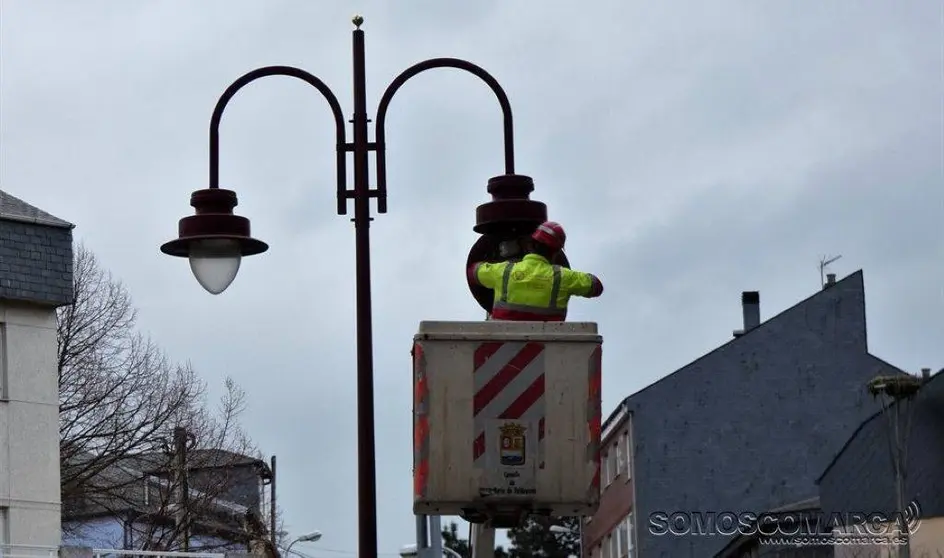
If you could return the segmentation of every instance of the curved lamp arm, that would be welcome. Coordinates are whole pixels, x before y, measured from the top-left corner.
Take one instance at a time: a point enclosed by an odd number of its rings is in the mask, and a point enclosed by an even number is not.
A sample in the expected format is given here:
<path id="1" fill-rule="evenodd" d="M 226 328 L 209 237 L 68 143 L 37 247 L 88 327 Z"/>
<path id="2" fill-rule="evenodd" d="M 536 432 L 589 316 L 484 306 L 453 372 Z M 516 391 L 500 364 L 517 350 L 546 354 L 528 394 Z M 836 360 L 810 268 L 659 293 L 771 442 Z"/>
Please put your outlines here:
<path id="1" fill-rule="evenodd" d="M 418 74 L 429 69 L 446 67 L 460 69 L 479 77 L 492 89 L 498 99 L 503 113 L 504 127 L 504 153 L 506 174 L 514 174 L 514 157 L 513 120 L 511 106 L 504 90 L 494 77 L 481 67 L 464 60 L 452 58 L 436 58 L 417 63 L 404 71 L 391 82 L 383 94 L 377 110 L 375 131 L 378 207 L 378 213 L 387 213 L 387 200 L 385 158 L 385 119 L 388 106 L 393 96 L 406 81 Z"/>
<path id="2" fill-rule="evenodd" d="M 345 201 L 346 183 L 345 128 L 343 115 L 339 101 L 327 85 L 313 74 L 297 68 L 288 66 L 267 66 L 249 72 L 237 79 L 226 89 L 217 102 L 212 115 L 210 125 L 210 152 L 209 189 L 219 188 L 219 127 L 223 112 L 232 97 L 243 87 L 260 78 L 277 75 L 292 77 L 304 81 L 318 90 L 330 105 L 336 123 L 338 214 L 346 214 L 346 205 Z"/>

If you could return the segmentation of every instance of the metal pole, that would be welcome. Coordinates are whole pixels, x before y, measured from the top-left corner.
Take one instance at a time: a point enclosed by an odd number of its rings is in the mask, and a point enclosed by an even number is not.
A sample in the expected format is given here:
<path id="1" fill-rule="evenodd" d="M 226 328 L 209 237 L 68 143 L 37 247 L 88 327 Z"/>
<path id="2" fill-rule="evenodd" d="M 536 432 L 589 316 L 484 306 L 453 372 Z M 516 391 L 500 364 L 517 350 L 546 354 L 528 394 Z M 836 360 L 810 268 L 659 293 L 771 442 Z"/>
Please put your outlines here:
<path id="1" fill-rule="evenodd" d="M 435 515 L 433 516 L 428 516 L 430 536 L 430 553 L 433 558 L 443 558 L 443 544 L 441 522 L 440 516 Z"/>
<path id="2" fill-rule="evenodd" d="M 427 516 L 423 515 L 416 515 L 416 558 L 428 558 L 428 527 Z"/>
<path id="3" fill-rule="evenodd" d="M 585 520 L 584 516 L 579 516 L 579 543 L 578 548 L 579 558 L 584 558 L 584 528 Z"/>
<path id="4" fill-rule="evenodd" d="M 276 455 L 270 457 L 270 467 L 272 475 L 270 485 L 270 533 L 273 555 L 278 556 L 277 526 L 276 515 L 277 506 L 276 503 Z"/>
<path id="5" fill-rule="evenodd" d="M 494 558 L 495 542 L 495 529 L 482 524 L 473 524 L 472 529 L 472 558 Z"/>
<path id="6" fill-rule="evenodd" d="M 902 405 L 902 400 L 898 400 L 893 406 L 892 413 L 894 445 L 895 449 L 894 458 L 897 516 L 900 522 L 901 535 L 905 540 L 904 544 L 898 545 L 898 556 L 901 558 L 910 558 L 910 545 L 909 528 L 908 523 L 905 517 L 905 511 L 903 457 L 903 442 L 901 434 L 899 416 L 900 409 Z"/>
<path id="7" fill-rule="evenodd" d="M 374 414 L 370 248 L 369 230 L 370 222 L 369 162 L 368 121 L 366 109 L 365 47 L 363 30 L 357 29 L 353 33 L 353 90 L 354 112 L 353 116 L 354 186 L 354 212 L 356 263 L 357 402 L 358 462 L 358 553 L 361 558 L 377 558 L 377 541 Z"/>
<path id="8" fill-rule="evenodd" d="M 369 202 L 372 196 L 378 198 L 378 213 L 387 213 L 387 202 L 384 150 L 384 121 L 389 103 L 395 93 L 407 80 L 421 72 L 435 68 L 454 68 L 476 75 L 490 87 L 498 99 L 503 115 L 505 174 L 514 177 L 513 117 L 507 95 L 495 79 L 481 67 L 464 60 L 449 58 L 430 59 L 411 66 L 392 81 L 381 97 L 376 116 L 375 142 L 369 142 L 366 93 L 364 32 L 359 28 L 364 18 L 355 15 L 353 22 L 357 28 L 353 33 L 353 89 L 354 111 L 352 120 L 354 136 L 352 142 L 346 142 L 346 128 L 341 107 L 334 93 L 317 77 L 303 70 L 287 66 L 268 66 L 254 70 L 240 77 L 227 88 L 217 102 L 210 120 L 209 155 L 209 190 L 219 189 L 219 127 L 223 112 L 232 97 L 244 86 L 263 77 L 281 75 L 299 79 L 316 88 L 329 103 L 335 120 L 337 140 L 337 198 L 339 215 L 347 215 L 347 200 L 354 198 L 356 308 L 358 479 L 358 552 L 362 558 L 377 558 L 377 544 L 375 444 L 371 290 L 369 228 L 371 220 Z M 377 152 L 377 188 L 373 193 L 370 188 L 368 156 L 371 151 Z M 346 182 L 346 158 L 349 151 L 353 153 L 354 190 L 348 192 Z M 187 254 L 167 251 L 169 243 L 161 248 L 168 254 L 183 256 Z M 186 234 L 176 242 L 187 241 Z"/>
<path id="9" fill-rule="evenodd" d="M 182 427 L 175 427 L 174 432 L 175 458 L 175 468 L 177 479 L 177 507 L 175 515 L 175 521 L 178 534 L 182 537 L 182 548 L 184 552 L 189 552 L 189 497 L 187 453 L 188 437 L 186 429 Z"/>

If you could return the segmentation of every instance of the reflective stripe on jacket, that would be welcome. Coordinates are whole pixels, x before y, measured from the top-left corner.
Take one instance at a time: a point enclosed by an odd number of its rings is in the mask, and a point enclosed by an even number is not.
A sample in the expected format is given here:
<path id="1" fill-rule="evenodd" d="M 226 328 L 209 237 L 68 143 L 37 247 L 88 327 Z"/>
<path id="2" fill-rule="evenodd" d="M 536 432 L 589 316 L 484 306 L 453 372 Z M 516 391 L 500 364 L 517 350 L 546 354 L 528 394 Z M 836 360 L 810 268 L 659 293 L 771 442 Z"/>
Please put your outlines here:
<path id="1" fill-rule="evenodd" d="M 469 270 L 469 281 L 495 291 L 491 318 L 499 320 L 540 321 L 562 321 L 566 318 L 568 301 L 571 296 L 598 297 L 603 291 L 602 283 L 594 275 L 550 264 L 546 258 L 536 254 L 528 254 L 519 262 L 482 263 L 474 264 Z"/>

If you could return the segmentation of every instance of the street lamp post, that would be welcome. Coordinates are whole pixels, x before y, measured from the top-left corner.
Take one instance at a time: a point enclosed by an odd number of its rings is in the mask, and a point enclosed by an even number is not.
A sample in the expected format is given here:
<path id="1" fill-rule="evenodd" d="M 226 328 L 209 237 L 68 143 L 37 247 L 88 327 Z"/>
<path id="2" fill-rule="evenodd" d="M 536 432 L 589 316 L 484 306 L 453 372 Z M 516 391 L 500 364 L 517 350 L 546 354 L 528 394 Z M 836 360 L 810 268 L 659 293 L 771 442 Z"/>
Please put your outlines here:
<path id="1" fill-rule="evenodd" d="M 430 59 L 411 66 L 393 80 L 382 95 L 376 114 L 375 141 L 369 141 L 366 105 L 364 32 L 360 28 L 364 18 L 355 15 L 353 37 L 353 141 L 348 143 L 342 110 L 335 94 L 318 78 L 302 69 L 286 66 L 268 66 L 251 71 L 234 81 L 219 98 L 211 116 L 209 139 L 209 187 L 192 193 L 190 202 L 196 214 L 181 219 L 178 226 L 179 237 L 162 245 L 161 250 L 168 255 L 189 258 L 191 269 L 198 282 L 213 295 L 223 292 L 234 280 L 243 257 L 265 252 L 269 245 L 252 237 L 248 218 L 232 214 L 237 202 L 235 191 L 219 188 L 219 127 L 223 111 L 233 96 L 243 87 L 260 78 L 278 75 L 302 80 L 317 89 L 327 101 L 334 116 L 337 141 L 337 213 L 347 215 L 347 200 L 354 200 L 356 283 L 358 508 L 359 552 L 363 558 L 377 558 L 376 495 L 372 330 L 369 227 L 371 219 L 369 201 L 376 197 L 378 213 L 387 213 L 384 121 L 389 104 L 396 91 L 411 77 L 432 68 L 455 68 L 476 75 L 495 92 L 503 113 L 505 174 L 488 180 L 488 191 L 493 200 L 477 207 L 475 231 L 483 235 L 473 248 L 470 257 L 490 257 L 499 242 L 531 231 L 548 216 L 545 204 L 528 198 L 534 187 L 531 177 L 514 174 L 513 125 L 510 103 L 498 82 L 485 70 L 469 62 L 453 58 Z M 377 188 L 369 188 L 369 152 L 376 153 Z M 353 190 L 348 190 L 346 182 L 346 165 L 348 152 L 353 153 Z M 470 285 L 473 296 L 486 310 L 490 310 L 490 299 Z"/>
<path id="2" fill-rule="evenodd" d="M 302 542 L 315 542 L 321 539 L 322 535 L 321 531 L 314 531 L 314 532 L 301 536 L 293 540 L 288 546 L 285 553 L 286 557 L 290 558 L 291 550 L 293 546 L 297 543 Z"/>
<path id="3" fill-rule="evenodd" d="M 408 544 L 403 546 L 399 552 L 399 555 L 403 558 L 419 558 L 419 552 L 416 544 Z M 450 548 L 443 546 L 441 550 L 443 555 L 452 558 L 463 558 L 459 553 Z M 432 558 L 440 558 L 434 556 Z"/>
<path id="4" fill-rule="evenodd" d="M 918 519 L 919 510 L 914 509 L 914 505 L 906 505 L 905 501 L 908 461 L 909 437 L 914 410 L 914 400 L 922 385 L 922 381 L 909 374 L 888 376 L 880 375 L 869 381 L 868 389 L 874 398 L 880 399 L 883 414 L 888 417 L 888 441 L 894 476 L 896 520 L 899 524 L 900 534 L 904 541 L 897 548 L 897 557 L 902 558 L 910 558 L 910 537 L 911 526 L 909 522 Z"/>
<path id="5" fill-rule="evenodd" d="M 584 518 L 580 516 L 580 523 L 578 528 L 576 531 L 562 525 L 552 525 L 548 528 L 550 532 L 560 534 L 574 534 L 578 536 L 578 558 L 583 558 L 583 530 Z"/>

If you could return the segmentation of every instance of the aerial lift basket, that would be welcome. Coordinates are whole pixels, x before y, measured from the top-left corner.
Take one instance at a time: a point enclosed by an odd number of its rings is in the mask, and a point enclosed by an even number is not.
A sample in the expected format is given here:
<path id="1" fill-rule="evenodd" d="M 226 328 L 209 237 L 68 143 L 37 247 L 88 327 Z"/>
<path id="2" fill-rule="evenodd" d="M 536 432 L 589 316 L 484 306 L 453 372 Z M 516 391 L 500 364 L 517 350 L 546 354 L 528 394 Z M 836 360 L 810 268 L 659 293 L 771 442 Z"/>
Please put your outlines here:
<path id="1" fill-rule="evenodd" d="M 414 513 L 426 515 L 459 515 L 474 523 L 486 523 L 499 528 L 514 525 L 529 513 L 563 516 L 592 515 L 598 507 L 600 491 L 601 360 L 602 339 L 595 323 L 486 321 L 482 322 L 421 322 L 413 347 L 414 391 Z"/>

